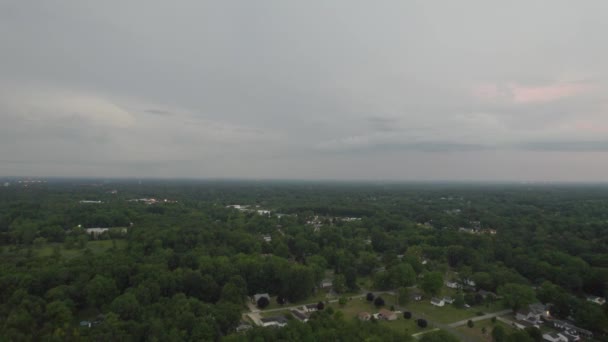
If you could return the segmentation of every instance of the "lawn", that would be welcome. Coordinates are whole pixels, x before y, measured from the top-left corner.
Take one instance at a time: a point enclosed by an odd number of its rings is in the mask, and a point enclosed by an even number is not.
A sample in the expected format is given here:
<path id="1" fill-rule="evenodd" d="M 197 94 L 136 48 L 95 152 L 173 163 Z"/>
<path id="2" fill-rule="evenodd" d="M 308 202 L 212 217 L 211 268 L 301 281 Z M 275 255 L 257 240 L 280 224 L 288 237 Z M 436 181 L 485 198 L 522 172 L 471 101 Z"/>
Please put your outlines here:
<path id="1" fill-rule="evenodd" d="M 277 302 L 277 297 L 273 295 L 270 299 L 270 304 L 265 308 L 262 311 L 266 310 L 277 309 L 284 307 L 298 306 L 306 304 L 317 303 L 321 301 L 325 302 L 328 298 L 327 297 L 327 291 L 321 290 L 311 296 L 306 298 L 306 299 L 294 302 L 289 302 L 284 305 L 279 305 Z"/>
<path id="2" fill-rule="evenodd" d="M 417 326 L 415 319 L 404 319 L 401 315 L 397 320 L 393 321 L 380 321 L 379 324 L 387 328 L 399 333 L 403 333 L 409 335 L 423 331 L 430 328 L 421 328 Z"/>
<path id="3" fill-rule="evenodd" d="M 470 328 L 465 325 L 455 329 L 467 336 L 476 341 L 492 341 L 491 334 L 494 327 L 499 325 L 503 327 L 508 335 L 509 334 L 515 331 L 512 327 L 502 322 L 498 321 L 492 323 L 490 319 L 486 320 L 480 321 L 474 323 L 474 327 Z M 482 334 L 482 328 L 486 327 L 486 335 Z"/>
<path id="4" fill-rule="evenodd" d="M 353 298 L 352 300 L 348 300 L 346 304 L 343 306 L 338 303 L 331 303 L 330 306 L 335 310 L 339 310 L 343 312 L 346 318 L 356 318 L 359 313 L 364 311 L 373 314 L 379 310 L 373 305 L 373 303 L 368 301 L 364 298 Z"/>
<path id="5" fill-rule="evenodd" d="M 343 306 L 337 303 L 331 303 L 329 306 L 333 308 L 334 310 L 343 312 L 345 319 L 350 319 L 357 320 L 359 312 L 367 312 L 371 314 L 377 313 L 380 309 L 371 302 L 368 301 L 364 298 L 353 298 L 344 305 Z M 415 319 L 404 319 L 402 315 L 398 315 L 398 319 L 394 321 L 388 321 L 380 320 L 378 324 L 400 333 L 405 333 L 409 335 L 425 330 L 417 327 Z M 385 306 L 381 307 L 390 310 L 391 305 L 396 305 L 396 298 L 389 294 L 382 294 L 380 295 L 385 301 Z"/>
<path id="6" fill-rule="evenodd" d="M 62 257 L 68 258 L 72 258 L 82 254 L 87 247 L 94 254 L 99 254 L 104 252 L 112 248 L 113 246 L 112 240 L 99 240 L 95 241 L 88 241 L 85 249 L 65 249 L 62 244 L 58 243 L 49 243 L 39 248 L 34 248 L 33 251 L 37 257 L 49 257 L 53 255 L 53 251 L 55 246 L 59 246 Z M 117 249 L 125 249 L 127 245 L 127 240 L 115 240 Z"/>
<path id="7" fill-rule="evenodd" d="M 459 309 L 452 305 L 448 304 L 442 307 L 437 307 L 430 304 L 430 300 L 424 298 L 422 301 L 416 302 L 412 302 L 405 306 L 405 310 L 408 310 L 424 318 L 441 323 L 450 323 L 474 317 L 475 317 L 480 308 L 471 308 Z"/>

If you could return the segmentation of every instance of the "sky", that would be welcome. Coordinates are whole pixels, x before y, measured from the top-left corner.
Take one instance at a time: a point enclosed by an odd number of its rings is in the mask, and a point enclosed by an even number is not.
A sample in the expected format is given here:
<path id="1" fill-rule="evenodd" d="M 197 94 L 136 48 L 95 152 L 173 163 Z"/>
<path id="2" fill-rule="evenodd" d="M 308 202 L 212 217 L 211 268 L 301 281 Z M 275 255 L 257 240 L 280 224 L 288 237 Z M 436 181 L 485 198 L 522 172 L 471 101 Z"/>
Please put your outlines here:
<path id="1" fill-rule="evenodd" d="M 0 0 L 0 176 L 122 177 L 387 180 L 608 181 L 608 40 L 607 1 L 516 0 L 512 1 L 359 1 L 355 0 L 309 1 L 69 0 Z"/>

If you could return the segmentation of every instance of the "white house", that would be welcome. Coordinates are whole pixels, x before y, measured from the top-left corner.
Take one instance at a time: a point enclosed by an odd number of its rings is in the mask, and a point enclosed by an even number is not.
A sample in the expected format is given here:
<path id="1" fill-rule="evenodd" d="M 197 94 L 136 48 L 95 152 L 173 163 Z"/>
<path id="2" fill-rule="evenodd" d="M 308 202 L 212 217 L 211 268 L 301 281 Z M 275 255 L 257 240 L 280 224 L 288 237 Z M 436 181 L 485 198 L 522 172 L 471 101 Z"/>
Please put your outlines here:
<path id="1" fill-rule="evenodd" d="M 255 294 L 252 299 L 252 300 L 254 304 L 257 304 L 260 298 L 265 297 L 270 303 L 270 297 L 268 293 L 262 293 L 260 294 Z"/>
<path id="2" fill-rule="evenodd" d="M 454 282 L 446 281 L 445 284 L 448 288 L 456 289 L 460 287 L 460 285 L 456 282 Z"/>
<path id="3" fill-rule="evenodd" d="M 561 334 L 554 332 L 549 332 L 551 333 L 546 333 L 542 335 L 544 341 L 545 340 L 551 342 L 568 342 L 568 338 L 567 338 Z"/>
<path id="4" fill-rule="evenodd" d="M 452 304 L 454 301 L 455 300 L 451 297 L 446 296 L 446 297 L 443 298 L 444 303 L 448 304 Z"/>
<path id="5" fill-rule="evenodd" d="M 309 318 L 309 315 L 306 313 L 296 309 L 294 309 L 290 311 L 294 317 L 300 321 L 305 323 L 308 322 Z"/>
<path id="6" fill-rule="evenodd" d="M 435 306 L 442 307 L 446 304 L 445 303 L 444 300 L 439 298 L 433 297 L 431 300 L 431 304 Z"/>
<path id="7" fill-rule="evenodd" d="M 302 306 L 302 311 L 309 313 L 312 312 L 316 312 L 318 310 L 317 305 L 318 304 L 310 304 Z"/>
<path id="8" fill-rule="evenodd" d="M 274 316 L 276 317 L 261 318 L 262 326 L 267 327 L 273 326 L 276 327 L 284 327 L 288 323 L 286 318 L 282 316 Z"/>
<path id="9" fill-rule="evenodd" d="M 602 305 L 606 303 L 606 302 L 605 298 L 601 297 L 593 296 L 588 296 L 587 299 L 587 301 L 600 305 Z"/>

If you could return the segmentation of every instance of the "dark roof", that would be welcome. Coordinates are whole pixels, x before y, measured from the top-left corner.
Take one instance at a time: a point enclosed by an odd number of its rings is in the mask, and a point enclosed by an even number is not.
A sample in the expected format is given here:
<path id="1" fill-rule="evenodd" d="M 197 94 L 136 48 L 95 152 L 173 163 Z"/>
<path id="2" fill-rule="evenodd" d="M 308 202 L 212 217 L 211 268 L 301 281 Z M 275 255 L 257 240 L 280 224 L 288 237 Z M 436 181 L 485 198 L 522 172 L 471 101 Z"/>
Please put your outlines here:
<path id="1" fill-rule="evenodd" d="M 287 319 L 283 316 L 275 316 L 271 317 L 261 318 L 261 321 L 265 323 L 268 322 L 274 322 L 283 323 L 287 323 Z"/>
<path id="2" fill-rule="evenodd" d="M 303 320 L 308 319 L 308 315 L 298 310 L 291 310 L 292 315 L 293 315 L 297 318 L 301 320 Z"/>

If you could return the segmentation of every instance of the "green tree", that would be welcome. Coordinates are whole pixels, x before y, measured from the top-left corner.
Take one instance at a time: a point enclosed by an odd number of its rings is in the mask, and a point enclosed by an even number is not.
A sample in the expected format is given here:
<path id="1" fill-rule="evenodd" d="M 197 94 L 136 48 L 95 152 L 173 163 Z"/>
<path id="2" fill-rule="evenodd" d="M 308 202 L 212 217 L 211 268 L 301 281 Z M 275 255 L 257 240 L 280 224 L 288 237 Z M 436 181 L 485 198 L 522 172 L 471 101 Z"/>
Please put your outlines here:
<path id="1" fill-rule="evenodd" d="M 408 304 L 410 299 L 409 294 L 410 296 L 408 288 L 404 287 L 400 287 L 397 292 L 398 300 L 399 305 L 400 305 L 404 306 Z"/>
<path id="2" fill-rule="evenodd" d="M 390 268 L 389 268 L 388 272 L 390 277 L 391 287 L 406 286 L 410 286 L 414 285 L 416 278 L 416 274 L 414 270 L 410 264 L 406 263 L 400 263 Z"/>
<path id="3" fill-rule="evenodd" d="M 45 319 L 47 324 L 51 326 L 53 330 L 57 328 L 62 328 L 67 327 L 70 323 L 72 319 L 72 312 L 65 302 L 61 301 L 54 301 L 47 304 L 45 311 Z"/>
<path id="4" fill-rule="evenodd" d="M 140 305 L 135 296 L 131 293 L 126 293 L 115 298 L 112 302 L 110 306 L 111 311 L 112 311 L 119 315 L 120 318 L 124 320 L 134 320 L 139 318 L 141 309 L 140 310 Z"/>
<path id="5" fill-rule="evenodd" d="M 503 300 L 506 306 L 510 307 L 514 312 L 524 307 L 529 304 L 533 303 L 536 299 L 534 290 L 529 286 L 520 284 L 512 283 L 508 283 L 503 286 L 499 287 L 498 292 L 499 295 L 503 296 Z"/>
<path id="6" fill-rule="evenodd" d="M 335 292 L 341 294 L 339 293 L 344 293 L 346 290 L 346 280 L 344 275 L 340 274 L 339 274 L 334 277 L 332 285 Z"/>
<path id="7" fill-rule="evenodd" d="M 494 342 L 502 342 L 506 341 L 506 333 L 503 327 L 499 325 L 498 325 L 494 327 L 492 331 L 492 337 Z"/>
<path id="8" fill-rule="evenodd" d="M 420 340 L 422 342 L 458 342 L 459 340 L 458 338 L 451 334 L 443 330 L 437 330 L 439 331 L 428 332 L 430 333 L 425 333 Z"/>
<path id="9" fill-rule="evenodd" d="M 423 291 L 429 295 L 433 296 L 438 294 L 443 285 L 443 277 L 441 273 L 437 272 L 431 272 L 426 274 L 425 274 L 420 284 Z"/>
<path id="10" fill-rule="evenodd" d="M 88 303 L 100 309 L 102 305 L 109 303 L 115 298 L 118 293 L 115 283 L 113 279 L 105 277 L 101 275 L 96 275 L 93 279 L 89 281 L 85 288 L 85 292 Z"/>
<path id="11" fill-rule="evenodd" d="M 536 342 L 540 342 L 543 340 L 542 333 L 540 329 L 535 327 L 527 327 L 526 329 L 525 327 L 525 332 Z"/>
<path id="12" fill-rule="evenodd" d="M 458 308 L 464 308 L 465 302 L 464 295 L 461 293 L 459 293 L 455 296 L 453 305 Z"/>

